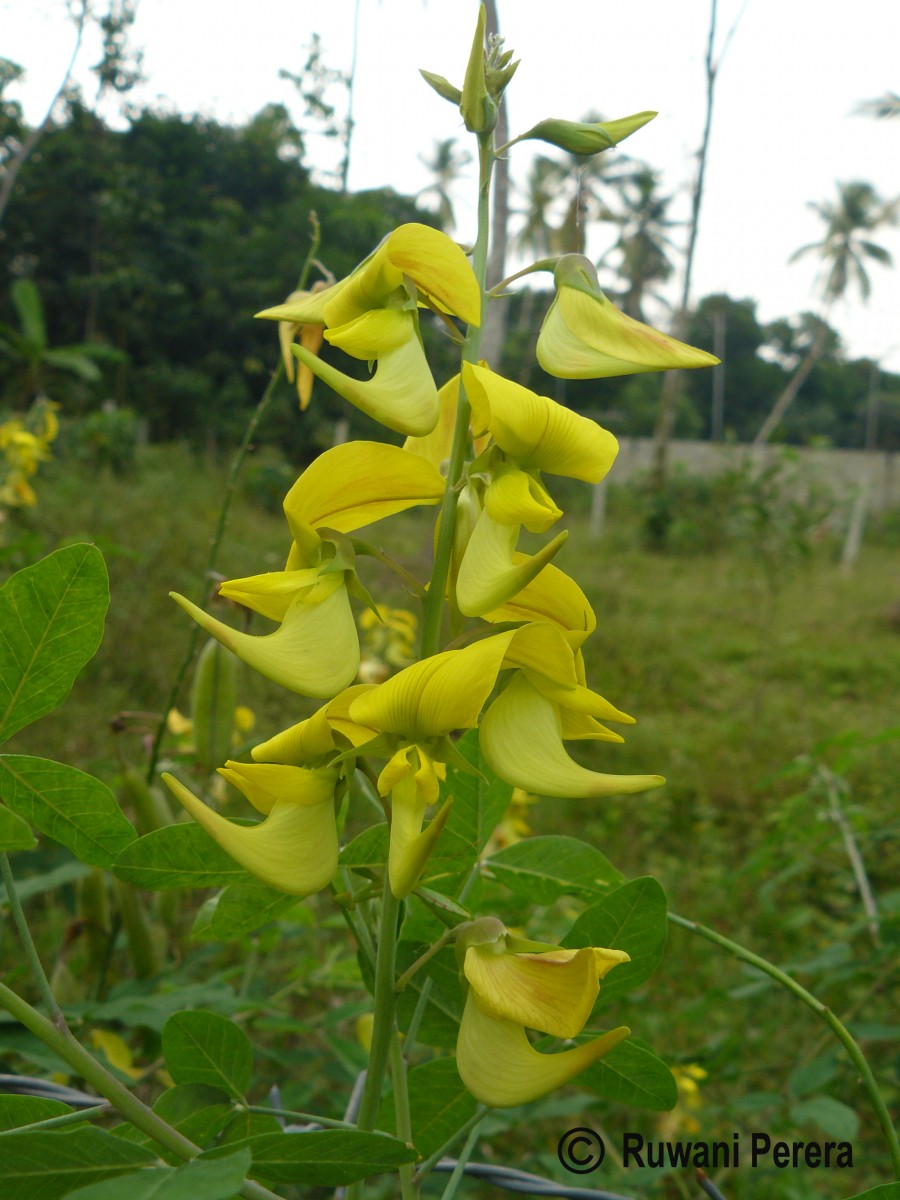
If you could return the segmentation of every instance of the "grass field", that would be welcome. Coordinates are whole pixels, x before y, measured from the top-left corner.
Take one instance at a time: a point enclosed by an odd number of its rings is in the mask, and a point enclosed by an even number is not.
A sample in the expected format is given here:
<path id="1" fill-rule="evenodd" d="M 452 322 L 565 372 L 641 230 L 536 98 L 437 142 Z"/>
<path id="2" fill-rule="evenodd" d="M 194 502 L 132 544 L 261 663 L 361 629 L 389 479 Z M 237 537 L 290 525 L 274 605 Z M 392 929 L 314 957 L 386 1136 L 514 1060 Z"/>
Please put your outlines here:
<path id="1" fill-rule="evenodd" d="M 591 537 L 585 515 L 569 517 L 570 539 L 557 562 L 580 580 L 597 612 L 598 630 L 585 647 L 589 684 L 639 720 L 622 746 L 594 746 L 581 757 L 587 764 L 615 772 L 660 772 L 669 781 L 662 791 L 601 802 L 540 801 L 528 811 L 533 832 L 570 834 L 591 842 L 628 875 L 655 875 L 677 913 L 708 924 L 787 968 L 838 1013 L 848 1013 L 890 1101 L 897 1101 L 900 1004 L 889 966 L 900 912 L 897 784 L 900 756 L 897 680 L 900 675 L 900 548 L 867 543 L 850 573 L 842 570 L 827 536 L 801 555 L 786 541 L 783 556 L 760 529 L 693 553 L 657 553 L 641 546 L 638 493 L 614 490 L 603 536 Z M 71 540 L 93 540 L 107 556 L 113 597 L 104 644 L 62 708 L 11 740 L 7 749 L 71 762 L 114 783 L 124 764 L 140 763 L 153 717 L 129 716 L 126 733 L 111 732 L 117 713 L 160 714 L 192 630 L 166 595 L 172 588 L 197 599 L 226 476 L 178 447 L 152 447 L 129 477 L 85 476 L 60 463 L 40 479 L 40 504 L 25 520 L 47 550 Z M 664 966 L 642 990 L 629 1024 L 673 1064 L 702 1066 L 700 1119 L 711 1137 L 758 1127 L 803 1140 L 848 1135 L 858 1151 L 853 1172 L 780 1173 L 726 1184 L 727 1197 L 841 1197 L 888 1179 L 886 1154 L 851 1070 L 810 1011 L 710 944 L 673 928 Z M 226 578 L 282 567 L 288 536 L 283 519 L 238 494 L 222 546 L 218 567 Z M 284 692 L 245 671 L 241 699 L 254 710 L 262 737 L 300 718 L 311 706 L 284 704 Z M 431 520 L 422 514 L 385 524 L 383 537 L 408 566 L 428 556 Z M 882 925 L 873 937 L 847 851 L 848 839 L 859 849 Z M 651 1172 L 626 1181 L 647 1196 L 695 1195 Z M 613 1124 L 653 1132 L 655 1117 L 623 1113 L 608 1117 Z M 373 591 L 385 577 L 363 564 L 363 578 Z"/>

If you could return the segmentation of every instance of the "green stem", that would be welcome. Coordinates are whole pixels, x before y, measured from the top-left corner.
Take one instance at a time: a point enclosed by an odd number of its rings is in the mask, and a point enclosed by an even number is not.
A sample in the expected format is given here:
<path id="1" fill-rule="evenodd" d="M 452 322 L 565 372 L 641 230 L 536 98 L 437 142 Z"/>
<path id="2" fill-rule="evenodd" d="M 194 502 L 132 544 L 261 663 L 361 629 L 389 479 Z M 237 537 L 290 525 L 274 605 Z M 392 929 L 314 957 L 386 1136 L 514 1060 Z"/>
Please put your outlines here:
<path id="1" fill-rule="evenodd" d="M 424 602 L 420 649 L 422 658 L 429 657 L 440 650 L 443 607 L 453 548 L 456 512 L 469 441 L 470 405 L 460 380 L 458 407 L 445 489 L 440 513 L 437 540 L 429 590 Z M 472 265 L 481 293 L 481 326 L 468 329 L 462 356 L 463 362 L 476 363 L 479 357 L 487 300 L 485 288 L 487 257 L 490 227 L 490 183 L 494 157 L 491 134 L 480 134 L 478 138 L 480 173 L 477 235 L 472 258 Z"/>
<path id="2" fill-rule="evenodd" d="M 198 1156 L 203 1151 L 142 1102 L 80 1045 L 63 1021 L 61 1025 L 51 1021 L 4 984 L 0 982 L 0 1005 L 63 1060 L 82 1078 L 102 1094 L 124 1118 L 158 1144 L 185 1162 Z M 279 1200 L 275 1193 L 255 1182 L 247 1181 L 238 1192 L 247 1200 Z"/>
<path id="3" fill-rule="evenodd" d="M 757 968 L 789 990 L 827 1024 L 843 1046 L 859 1073 L 861 1081 L 880 1124 L 890 1155 L 895 1178 L 900 1179 L 900 1141 L 872 1071 L 859 1045 L 847 1028 L 829 1008 L 790 976 L 767 960 L 708 927 L 670 912 L 667 918 L 673 923 L 694 933 L 727 950 L 737 958 Z"/>
<path id="4" fill-rule="evenodd" d="M 434 1167 L 448 1152 L 457 1141 L 466 1133 L 477 1137 L 477 1127 L 483 1118 L 490 1110 L 487 1106 L 479 1105 L 473 1116 L 451 1135 L 443 1145 L 421 1164 L 416 1173 L 415 1180 L 421 1182 L 432 1171 Z"/>
<path id="5" fill-rule="evenodd" d="M 0 857 L 0 871 L 7 893 L 11 913 L 24 950 L 26 959 L 36 982 L 44 1004 L 48 1011 L 55 1026 L 64 1025 L 64 1016 L 55 998 L 32 937 L 16 887 L 8 854 L 2 853 Z"/>
<path id="6" fill-rule="evenodd" d="M 292 1110 L 256 1105 L 246 1105 L 246 1112 L 268 1115 L 306 1122 L 328 1128 L 347 1130 L 356 1130 L 357 1126 L 353 1123 L 336 1119 L 327 1118 L 317 1114 L 313 1114 Z"/>
<path id="7" fill-rule="evenodd" d="M 455 928 L 448 928 L 398 979 L 396 983 L 397 992 L 403 991 L 414 975 L 435 955 L 440 951 L 455 934 Z"/>
<path id="8" fill-rule="evenodd" d="M 371 1046 L 365 1086 L 357 1124 L 360 1130 L 370 1131 L 374 1129 L 381 1100 L 393 1028 L 396 1001 L 395 974 L 397 931 L 400 902 L 392 893 L 387 870 L 385 872 L 380 924 L 375 968 L 374 1017 Z"/>
<path id="9" fill-rule="evenodd" d="M 396 1133 L 398 1138 L 409 1145 L 413 1145 L 413 1139 L 407 1080 L 407 1064 L 400 1043 L 396 1025 L 392 1031 L 390 1046 L 390 1059 L 396 1119 Z M 414 1200 L 419 1189 L 414 1184 L 414 1164 L 408 1163 L 399 1167 L 402 1200 Z"/>
<path id="10" fill-rule="evenodd" d="M 442 1194 L 441 1200 L 452 1200 L 455 1196 L 467 1164 L 474 1150 L 478 1135 L 477 1122 L 472 1128 L 461 1152 L 448 1182 Z"/>
<path id="11" fill-rule="evenodd" d="M 239 448 L 233 460 L 216 526 L 210 542 L 210 551 L 203 577 L 203 594 L 197 602 L 204 606 L 208 584 L 217 562 L 220 547 L 239 476 L 256 431 L 284 374 L 284 363 L 280 360 L 249 421 Z M 175 678 L 155 734 L 146 776 L 148 782 L 152 784 L 166 726 L 168 712 L 175 705 L 194 656 L 200 633 L 199 626 L 194 625 L 186 652 Z M 309 249 L 295 289 L 302 290 L 320 242 L 320 226 L 315 214 L 310 213 L 312 231 Z"/>
<path id="12" fill-rule="evenodd" d="M 21 1132 L 39 1130 L 69 1126 L 89 1121 L 96 1117 L 107 1115 L 113 1110 L 109 1104 L 103 1103 L 93 1107 L 84 1109 L 20 1126 L 15 1126 L 15 1132 Z"/>

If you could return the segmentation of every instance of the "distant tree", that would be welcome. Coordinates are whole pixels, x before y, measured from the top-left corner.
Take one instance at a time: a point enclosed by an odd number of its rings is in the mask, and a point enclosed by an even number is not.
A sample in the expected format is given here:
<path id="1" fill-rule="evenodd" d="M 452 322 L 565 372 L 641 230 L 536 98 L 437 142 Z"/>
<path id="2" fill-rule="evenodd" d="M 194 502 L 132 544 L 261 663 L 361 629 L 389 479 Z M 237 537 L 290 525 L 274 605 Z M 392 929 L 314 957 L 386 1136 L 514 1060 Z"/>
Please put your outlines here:
<path id="1" fill-rule="evenodd" d="M 754 445 L 765 444 L 796 397 L 825 348 L 828 317 L 835 302 L 844 296 L 852 283 L 856 286 L 864 303 L 871 293 L 871 283 L 866 266 L 869 261 L 886 266 L 893 265 L 889 252 L 867 236 L 881 227 L 897 223 L 898 201 L 884 202 L 870 183 L 856 182 L 838 184 L 838 202 L 812 202 L 810 206 L 824 222 L 825 234 L 821 241 L 802 246 L 791 257 L 791 262 L 809 253 L 815 253 L 822 259 L 824 274 L 820 284 L 823 303 L 822 322 L 793 376 L 779 397 L 754 438 Z"/>
<path id="2" fill-rule="evenodd" d="M 895 92 L 887 91 L 879 97 L 862 102 L 856 110 L 859 114 L 884 119 L 900 116 L 900 96 Z"/>
<path id="3" fill-rule="evenodd" d="M 457 151 L 455 137 L 436 141 L 431 159 L 421 154 L 420 160 L 433 176 L 433 182 L 421 190 L 415 199 L 420 200 L 424 197 L 434 197 L 437 201 L 437 216 L 440 227 L 446 232 L 452 231 L 455 226 L 455 214 L 452 199 L 454 186 L 461 172 L 471 161 L 471 156 L 468 151 Z"/>
<path id="4" fill-rule="evenodd" d="M 619 228 L 619 237 L 609 253 L 618 256 L 617 272 L 627 283 L 622 302 L 623 310 L 634 319 L 643 320 L 643 299 L 655 283 L 663 283 L 671 277 L 674 269 L 669 256 L 674 247 L 668 231 L 678 224 L 667 215 L 673 197 L 659 194 L 660 173 L 643 164 L 639 164 L 619 178 L 617 192 L 621 203 L 610 211 L 609 216 Z"/>

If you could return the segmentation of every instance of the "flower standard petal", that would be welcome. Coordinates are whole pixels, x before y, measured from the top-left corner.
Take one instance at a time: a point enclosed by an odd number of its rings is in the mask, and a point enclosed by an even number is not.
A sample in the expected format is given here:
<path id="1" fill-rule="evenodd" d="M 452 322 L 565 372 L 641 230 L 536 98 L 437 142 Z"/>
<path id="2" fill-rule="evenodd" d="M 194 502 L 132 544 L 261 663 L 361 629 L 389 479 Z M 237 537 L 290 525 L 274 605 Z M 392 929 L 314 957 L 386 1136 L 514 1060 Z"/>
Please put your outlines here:
<path id="1" fill-rule="evenodd" d="M 251 635 L 234 629 L 213 617 L 177 593 L 170 593 L 173 599 L 204 629 L 259 673 L 294 692 L 316 698 L 327 698 L 347 686 L 355 676 L 359 665 L 359 642 L 345 583 L 341 574 L 334 574 L 332 583 L 317 585 L 318 599 L 313 603 L 300 593 L 290 603 L 279 628 L 268 635 Z"/>
<path id="2" fill-rule="evenodd" d="M 495 946 L 470 946 L 466 953 L 464 965 L 465 978 L 476 991 L 482 1010 L 492 1016 L 509 1020 L 558 1037 L 569 1038 L 579 1034 L 587 1021 L 599 992 L 598 964 L 594 949 L 560 950 L 539 954 L 496 953 Z M 608 951 L 616 956 L 607 969 L 617 961 L 628 962 L 629 956 L 623 952 Z"/>
<path id="3" fill-rule="evenodd" d="M 275 801 L 265 819 L 255 826 L 238 825 L 226 819 L 203 803 L 172 775 L 164 774 L 163 779 L 176 797 L 219 845 L 241 865 L 271 887 L 293 895 L 304 896 L 320 890 L 330 882 L 337 870 L 338 842 L 332 796 L 319 803 L 298 802 L 286 796 Z"/>
<path id="4" fill-rule="evenodd" d="M 419 504 L 432 505 L 439 502 L 443 494 L 444 482 L 438 470 L 425 459 L 394 446 L 370 441 L 353 441 L 336 446 L 320 455 L 303 472 L 285 497 L 284 510 L 292 533 L 324 527 L 347 533 Z"/>
<path id="5" fill-rule="evenodd" d="M 352 746 L 360 746 L 376 737 L 378 730 L 350 721 L 349 708 L 354 699 L 373 689 L 374 684 L 354 684 L 342 691 L 310 717 L 292 726 L 253 748 L 251 754 L 255 762 L 300 765 L 313 764 L 326 757 L 332 757 L 341 746 L 339 739 Z"/>
<path id="6" fill-rule="evenodd" d="M 590 1041 L 558 1053 L 542 1054 L 530 1044 L 522 1024 L 491 1016 L 482 1010 L 474 991 L 470 988 L 461 1022 L 457 1045 L 457 1067 L 463 1083 L 477 1100 L 492 1107 L 512 1107 L 527 1103 L 560 1087 L 610 1051 L 631 1033 L 628 1027 L 619 1027 Z"/>
<path id="7" fill-rule="evenodd" d="M 657 775 L 616 775 L 591 771 L 572 760 L 563 746 L 561 721 L 558 707 L 538 691 L 522 673 L 517 673 L 504 692 L 494 700 L 481 722 L 479 740 L 486 761 L 498 775 L 512 785 L 534 793 L 557 797 L 588 798 L 634 793 L 661 786 L 665 780 Z"/>
<path id="8" fill-rule="evenodd" d="M 288 797 L 292 803 L 307 806 L 316 805 L 332 800 L 339 772 L 330 768 L 310 770 L 295 766 L 265 763 L 244 763 L 230 759 L 223 767 L 218 768 L 218 773 L 229 782 L 263 815 L 268 815 L 278 801 Z"/>

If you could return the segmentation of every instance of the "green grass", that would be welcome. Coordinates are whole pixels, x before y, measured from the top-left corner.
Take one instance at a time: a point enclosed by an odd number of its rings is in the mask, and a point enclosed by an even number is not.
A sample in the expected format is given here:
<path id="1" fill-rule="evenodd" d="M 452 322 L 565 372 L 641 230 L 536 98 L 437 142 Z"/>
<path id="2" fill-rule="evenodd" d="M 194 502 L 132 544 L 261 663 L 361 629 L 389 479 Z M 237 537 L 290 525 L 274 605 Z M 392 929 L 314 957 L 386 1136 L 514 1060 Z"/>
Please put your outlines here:
<path id="1" fill-rule="evenodd" d="M 612 505 L 605 536 L 592 539 L 583 514 L 567 521 L 572 534 L 557 563 L 579 579 L 595 608 L 599 627 L 585 648 L 589 684 L 638 719 L 622 746 L 593 745 L 575 752 L 587 764 L 615 772 L 660 772 L 669 782 L 660 791 L 602 802 L 542 801 L 529 811 L 534 833 L 565 833 L 593 842 L 627 875 L 655 874 L 678 913 L 714 926 L 782 965 L 820 959 L 798 975 L 822 999 L 868 1028 L 867 1050 L 895 1100 L 897 1083 L 884 1068 L 896 1051 L 900 1015 L 881 953 L 874 954 L 839 829 L 823 817 L 825 798 L 809 786 L 817 762 L 837 768 L 849 788 L 842 800 L 885 917 L 884 941 L 897 911 L 899 739 L 873 737 L 898 725 L 896 681 L 900 672 L 900 635 L 889 614 L 900 598 L 900 548 L 865 546 L 851 574 L 842 572 L 827 542 L 774 577 L 750 541 L 694 556 L 652 553 L 640 547 L 638 512 L 623 492 Z M 114 780 L 123 764 L 145 761 L 146 739 L 163 707 L 192 629 L 166 594 L 174 588 L 198 600 L 226 472 L 176 446 L 145 449 L 132 476 L 87 478 L 74 467 L 58 463 L 39 479 L 40 504 L 24 520 L 46 550 L 72 540 L 91 539 L 105 552 L 113 597 L 103 647 L 80 678 L 67 705 L 10 741 L 9 750 L 57 758 Z M 822 1128 L 791 1109 L 809 1094 L 799 1064 L 821 1072 L 821 1091 L 855 1109 L 862 1117 L 857 1159 L 871 1166 L 851 1173 L 818 1172 L 814 1188 L 794 1173 L 726 1187 L 727 1196 L 840 1197 L 885 1180 L 870 1164 L 888 1162 L 852 1073 L 830 1050 L 813 1015 L 708 944 L 674 928 L 666 961 L 622 1018 L 674 1063 L 699 1062 L 708 1071 L 700 1120 L 708 1137 L 779 1123 L 789 1136 L 824 1139 Z M 289 543 L 284 520 L 237 496 L 218 562 L 224 576 L 281 568 Z M 244 671 L 241 699 L 257 713 L 259 733 L 266 736 L 308 713 L 313 706 Z M 431 516 L 422 513 L 385 523 L 377 535 L 409 566 L 426 563 L 431 543 Z M 409 604 L 396 582 L 364 562 L 362 578 L 377 596 Z M 655 1117 L 631 1113 L 611 1121 L 653 1135 Z M 111 725 L 121 712 L 143 714 L 126 718 L 126 732 L 114 733 Z"/>

